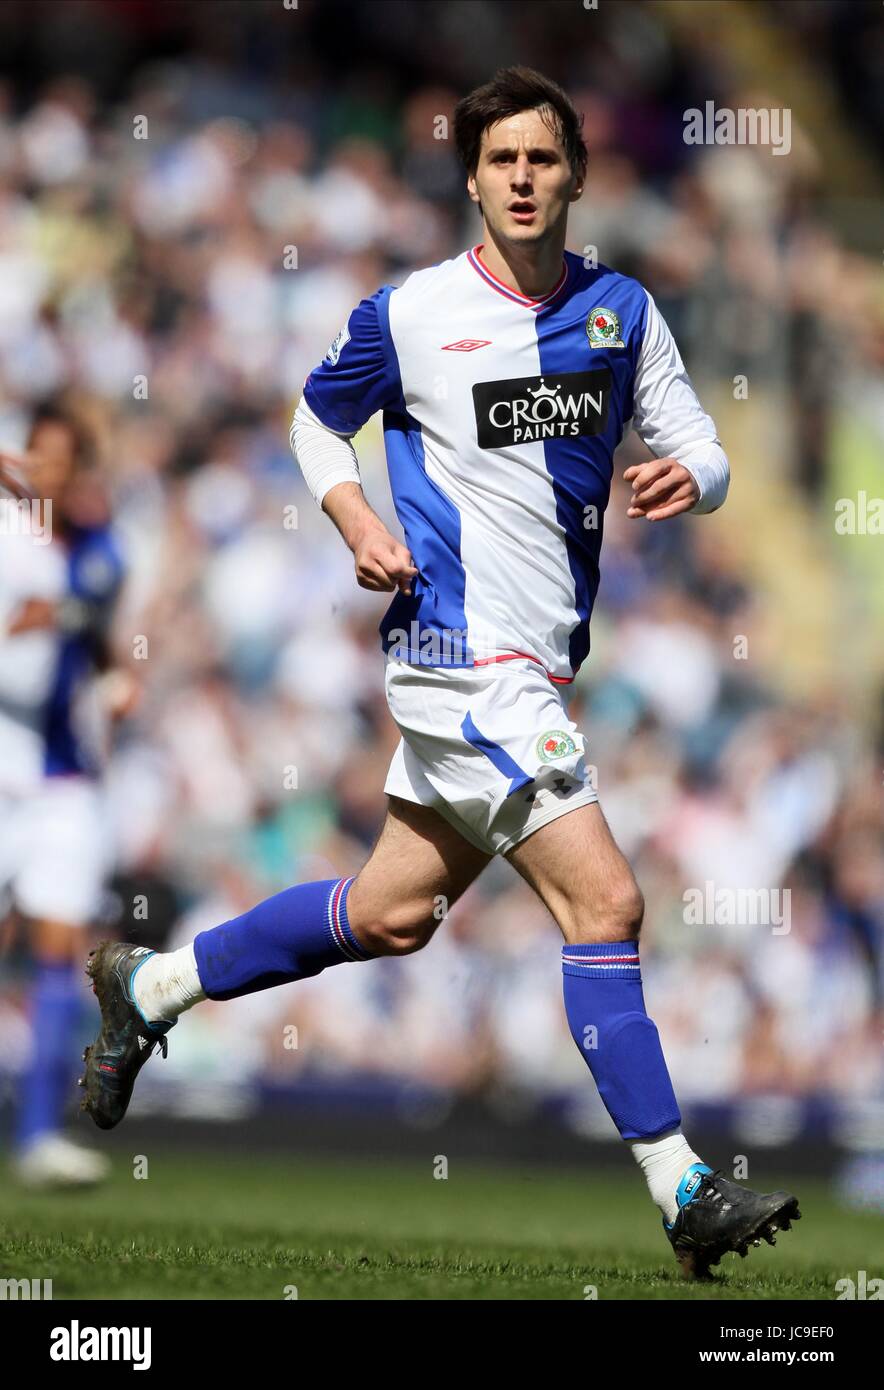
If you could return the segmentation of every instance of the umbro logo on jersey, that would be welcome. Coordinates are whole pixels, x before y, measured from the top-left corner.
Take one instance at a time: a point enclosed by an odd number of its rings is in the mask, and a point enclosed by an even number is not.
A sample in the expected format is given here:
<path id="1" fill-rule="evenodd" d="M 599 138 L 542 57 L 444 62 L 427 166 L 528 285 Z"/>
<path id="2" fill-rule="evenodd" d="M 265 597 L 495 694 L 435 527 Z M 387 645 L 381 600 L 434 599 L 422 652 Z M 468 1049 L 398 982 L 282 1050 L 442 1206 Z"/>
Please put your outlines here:
<path id="1" fill-rule="evenodd" d="M 148 1044 L 148 1040 L 141 1035 L 138 1035 L 138 1040 L 139 1050 L 143 1050 Z"/>
<path id="2" fill-rule="evenodd" d="M 491 340 L 480 340 L 466 338 L 444 346 L 439 350 L 467 352 L 471 352 L 475 350 L 491 344 Z"/>
<path id="3" fill-rule="evenodd" d="M 476 418 L 478 443 L 481 448 L 499 448 L 507 445 L 558 438 L 597 435 L 606 429 L 612 382 L 611 368 L 605 367 L 594 370 L 476 383 L 472 388 Z"/>

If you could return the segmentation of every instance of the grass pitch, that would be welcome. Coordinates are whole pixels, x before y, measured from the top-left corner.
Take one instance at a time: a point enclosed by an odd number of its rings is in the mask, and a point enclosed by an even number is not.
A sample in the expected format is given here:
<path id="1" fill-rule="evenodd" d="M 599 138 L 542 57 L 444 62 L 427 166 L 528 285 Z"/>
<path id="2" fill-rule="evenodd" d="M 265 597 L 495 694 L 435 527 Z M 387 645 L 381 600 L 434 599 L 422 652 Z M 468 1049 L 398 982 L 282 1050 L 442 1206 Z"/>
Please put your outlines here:
<path id="1" fill-rule="evenodd" d="M 295 1287 L 299 1299 L 583 1300 L 593 1285 L 599 1299 L 834 1299 L 836 1279 L 873 1267 L 884 1244 L 884 1218 L 839 1208 L 823 1183 L 802 1180 L 790 1185 L 799 1197 L 803 1219 L 772 1248 L 763 1245 L 744 1260 L 726 1255 L 712 1286 L 683 1283 L 639 1171 L 621 1174 L 484 1167 L 452 1161 L 447 1180 L 433 1179 L 433 1163 L 288 1159 L 158 1151 L 148 1152 L 148 1178 L 135 1180 L 132 1166 L 118 1153 L 111 1184 L 91 1193 L 47 1195 L 22 1193 L 5 1172 L 0 1187 L 0 1278 L 52 1279 L 54 1299 L 285 1299 Z M 753 1174 L 754 1187 L 790 1186 L 785 1174 Z"/>

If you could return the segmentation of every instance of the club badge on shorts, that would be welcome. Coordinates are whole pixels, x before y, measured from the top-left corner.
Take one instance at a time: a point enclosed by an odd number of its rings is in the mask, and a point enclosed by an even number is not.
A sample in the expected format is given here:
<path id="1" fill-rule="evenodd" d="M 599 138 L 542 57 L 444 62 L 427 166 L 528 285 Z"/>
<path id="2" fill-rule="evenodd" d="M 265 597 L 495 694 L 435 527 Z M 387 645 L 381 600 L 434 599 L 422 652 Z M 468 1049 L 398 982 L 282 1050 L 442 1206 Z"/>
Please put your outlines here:
<path id="1" fill-rule="evenodd" d="M 622 329 L 620 319 L 615 312 L 601 305 L 592 309 L 587 319 L 586 330 L 590 347 L 624 348 L 625 344 L 621 336 Z"/>
<path id="2" fill-rule="evenodd" d="M 537 742 L 536 749 L 538 758 L 544 762 L 549 763 L 561 758 L 574 754 L 577 750 L 574 740 L 567 732 L 559 730 L 551 730 L 541 735 Z"/>

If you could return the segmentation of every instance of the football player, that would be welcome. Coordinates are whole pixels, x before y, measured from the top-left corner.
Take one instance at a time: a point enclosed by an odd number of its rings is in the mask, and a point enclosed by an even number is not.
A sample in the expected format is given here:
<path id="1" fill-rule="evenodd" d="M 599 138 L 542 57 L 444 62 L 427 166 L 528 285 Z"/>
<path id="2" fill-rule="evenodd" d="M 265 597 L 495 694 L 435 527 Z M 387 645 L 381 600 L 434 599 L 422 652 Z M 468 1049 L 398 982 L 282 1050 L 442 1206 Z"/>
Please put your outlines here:
<path id="1" fill-rule="evenodd" d="M 23 459 L 5 454 L 1 482 L 20 500 L 3 504 L 15 510 L 15 525 L 6 525 L 0 541 L 0 894 L 24 922 L 33 968 L 28 1000 L 32 1048 L 18 1091 L 14 1167 L 21 1181 L 31 1186 L 74 1187 L 96 1183 L 109 1171 L 107 1156 L 74 1142 L 63 1133 L 64 1112 L 74 1085 L 73 1053 L 84 996 L 79 969 L 84 931 L 98 911 L 108 855 L 100 787 L 101 696 L 111 688 L 101 678 L 107 667 L 107 632 L 122 576 L 121 561 L 89 455 L 90 441 L 73 415 L 52 405 L 36 411 Z"/>
<path id="2" fill-rule="evenodd" d="M 379 840 L 358 876 L 294 886 L 174 953 L 157 955 L 124 944 L 104 945 L 88 963 L 102 1004 L 103 1029 L 87 1060 L 85 1104 L 99 1125 L 110 1128 L 123 1116 L 138 1070 L 184 1009 L 205 997 L 220 1000 L 311 976 L 333 965 L 419 950 L 439 925 L 437 904 L 453 904 L 495 855 L 503 855 L 538 894 L 561 928 L 564 1002 L 571 1031 L 617 1129 L 641 1167 L 678 1260 L 687 1274 L 703 1278 L 726 1250 L 745 1251 L 798 1217 L 797 1200 L 785 1190 L 762 1195 L 711 1170 L 686 1139 L 657 1029 L 644 1007 L 640 963 L 641 891 L 604 818 L 585 759 L 585 739 L 562 699 L 586 657 L 615 449 L 631 425 L 655 457 L 625 471 L 632 488 L 627 517 L 652 524 L 721 507 L 730 481 L 727 459 L 653 298 L 636 280 L 565 250 L 569 208 L 583 192 L 587 158 L 579 116 L 562 88 L 532 69 L 506 69 L 458 103 L 453 127 L 470 197 L 483 215 L 483 242 L 361 302 L 307 382 L 292 425 L 292 443 L 309 488 L 352 552 L 359 585 L 395 595 L 381 626 L 387 699 L 401 736 L 385 786 L 390 802 Z M 352 437 L 376 411 L 382 411 L 391 489 L 405 542 L 391 534 L 364 497 Z"/>

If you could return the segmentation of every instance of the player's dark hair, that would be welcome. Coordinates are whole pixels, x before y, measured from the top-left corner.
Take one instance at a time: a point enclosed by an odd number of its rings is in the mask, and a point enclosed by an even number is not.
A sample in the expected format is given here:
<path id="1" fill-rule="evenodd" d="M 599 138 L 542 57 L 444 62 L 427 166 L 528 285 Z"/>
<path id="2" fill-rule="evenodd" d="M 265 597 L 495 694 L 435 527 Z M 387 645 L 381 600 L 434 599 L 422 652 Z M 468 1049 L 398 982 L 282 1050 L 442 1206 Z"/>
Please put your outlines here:
<path id="1" fill-rule="evenodd" d="M 456 149 L 469 174 L 474 174 L 478 164 L 482 135 L 491 125 L 525 110 L 536 110 L 552 133 L 561 139 L 573 173 L 582 178 L 586 171 L 588 155 L 582 132 L 583 120 L 560 85 L 535 70 L 521 65 L 500 69 L 490 81 L 471 92 L 456 105 L 453 118 Z"/>

